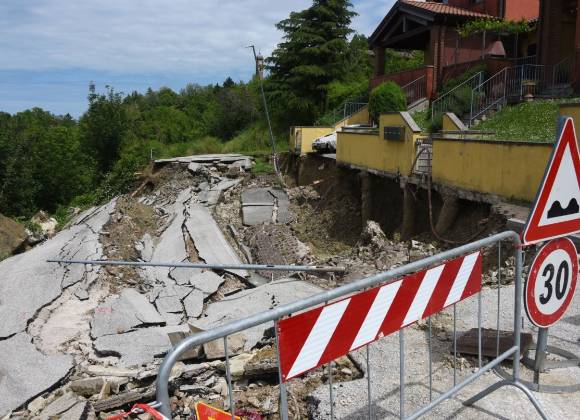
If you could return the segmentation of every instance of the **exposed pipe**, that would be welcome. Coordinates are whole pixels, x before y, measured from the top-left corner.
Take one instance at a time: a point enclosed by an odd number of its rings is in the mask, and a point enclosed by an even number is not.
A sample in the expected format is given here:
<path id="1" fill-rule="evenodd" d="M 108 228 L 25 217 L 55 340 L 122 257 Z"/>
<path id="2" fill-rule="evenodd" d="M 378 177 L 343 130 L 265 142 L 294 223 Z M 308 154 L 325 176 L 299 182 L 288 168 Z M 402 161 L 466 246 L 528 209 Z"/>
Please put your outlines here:
<path id="1" fill-rule="evenodd" d="M 170 267 L 194 269 L 242 270 L 269 271 L 292 271 L 315 272 L 346 272 L 345 267 L 338 266 L 334 267 L 330 266 L 306 266 L 284 265 L 269 265 L 247 264 L 217 264 L 195 263 L 185 263 L 171 262 L 167 263 L 161 262 L 148 262 L 115 260 L 97 260 L 49 259 L 45 262 L 53 263 L 70 264 L 85 264 L 105 266 L 113 266 L 154 267 Z"/>

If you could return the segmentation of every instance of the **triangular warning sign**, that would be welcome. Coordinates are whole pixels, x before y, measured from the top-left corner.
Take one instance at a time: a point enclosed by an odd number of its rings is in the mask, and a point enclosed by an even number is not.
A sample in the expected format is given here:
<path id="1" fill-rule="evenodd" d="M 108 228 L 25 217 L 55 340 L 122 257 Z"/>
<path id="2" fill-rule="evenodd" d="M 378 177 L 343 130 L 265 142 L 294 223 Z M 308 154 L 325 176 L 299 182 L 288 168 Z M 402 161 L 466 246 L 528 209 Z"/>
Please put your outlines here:
<path id="1" fill-rule="evenodd" d="M 580 231 L 580 158 L 573 121 L 571 118 L 566 118 L 559 137 L 555 145 L 548 165 L 522 236 L 522 242 L 527 245 L 572 234 Z"/>

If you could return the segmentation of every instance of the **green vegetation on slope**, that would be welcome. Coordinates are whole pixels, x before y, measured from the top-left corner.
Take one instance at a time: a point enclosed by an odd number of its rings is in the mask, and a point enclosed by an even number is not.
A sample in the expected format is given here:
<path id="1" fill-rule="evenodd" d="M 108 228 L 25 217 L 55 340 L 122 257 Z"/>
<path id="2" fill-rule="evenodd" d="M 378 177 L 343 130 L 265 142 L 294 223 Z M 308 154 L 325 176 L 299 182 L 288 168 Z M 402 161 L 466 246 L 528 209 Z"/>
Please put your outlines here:
<path id="1" fill-rule="evenodd" d="M 496 140 L 503 140 L 541 142 L 551 142 L 555 141 L 556 131 L 556 122 L 558 115 L 558 104 L 564 102 L 571 102 L 570 98 L 565 100 L 538 100 L 505 107 L 490 117 L 473 128 L 478 130 L 489 131 L 494 131 Z"/>
<path id="2" fill-rule="evenodd" d="M 68 206 L 86 206 L 98 203 L 127 190 L 150 159 L 192 154 L 225 152 L 262 153 L 270 151 L 270 139 L 265 123 L 259 81 L 255 78 L 248 83 L 236 82 L 228 78 L 221 84 L 205 86 L 190 84 L 178 92 L 165 87 L 156 91 L 149 89 L 144 93 L 135 92 L 125 95 L 108 86 L 104 92 L 97 91 L 94 85 L 89 86 L 88 108 L 78 121 L 69 116 L 57 116 L 38 108 L 11 115 L 0 111 L 0 210 L 10 217 L 28 218 L 41 209 L 54 214 L 60 220 L 65 220 Z M 292 13 L 276 26 L 283 32 L 283 39 L 267 61 L 269 73 L 264 82 L 279 150 L 286 150 L 289 125 L 312 125 L 316 119 L 345 101 L 367 94 L 368 79 L 372 72 L 366 37 L 351 33 L 352 4 L 346 0 L 327 1 L 313 0 L 311 6 L 304 10 Z M 422 62 L 422 57 L 415 53 L 410 58 L 394 52 L 387 61 L 387 69 L 393 70 Z M 269 171 L 268 166 L 255 169 Z"/>

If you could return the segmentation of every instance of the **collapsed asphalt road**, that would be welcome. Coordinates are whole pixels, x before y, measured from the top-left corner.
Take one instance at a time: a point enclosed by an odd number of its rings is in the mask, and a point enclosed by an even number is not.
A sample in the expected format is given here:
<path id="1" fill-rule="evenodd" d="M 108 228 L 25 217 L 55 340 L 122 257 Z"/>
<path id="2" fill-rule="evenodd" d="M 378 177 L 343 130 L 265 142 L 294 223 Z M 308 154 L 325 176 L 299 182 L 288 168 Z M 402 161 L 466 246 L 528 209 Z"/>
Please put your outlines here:
<path id="1" fill-rule="evenodd" d="M 316 293 L 320 289 L 302 281 L 285 279 L 250 290 L 247 270 L 227 271 L 157 267 L 137 268 L 106 267 L 47 263 L 47 259 L 76 259 L 81 260 L 120 259 L 173 262 L 203 262 L 219 264 L 236 264 L 247 263 L 241 250 L 229 241 L 212 216 L 212 209 L 228 190 L 237 186 L 252 166 L 252 160 L 246 156 L 231 154 L 189 157 L 157 162 L 158 176 L 142 187 L 140 195 L 119 197 L 102 206 L 89 209 L 78 215 L 57 235 L 29 251 L 0 262 L 0 352 L 0 417 L 20 408 L 20 415 L 57 415 L 63 417 L 94 413 L 94 407 L 116 394 L 152 384 L 152 375 L 142 373 L 154 371 L 163 356 L 172 347 L 170 336 L 181 337 L 193 327 L 205 329 L 227 321 Z M 232 355 L 250 351 L 263 336 L 265 328 L 258 327 L 242 335 L 239 349 L 232 349 Z M 208 346 L 197 354 L 197 358 L 214 359 L 223 357 L 223 352 Z M 288 204 L 280 211 L 288 213 Z"/>

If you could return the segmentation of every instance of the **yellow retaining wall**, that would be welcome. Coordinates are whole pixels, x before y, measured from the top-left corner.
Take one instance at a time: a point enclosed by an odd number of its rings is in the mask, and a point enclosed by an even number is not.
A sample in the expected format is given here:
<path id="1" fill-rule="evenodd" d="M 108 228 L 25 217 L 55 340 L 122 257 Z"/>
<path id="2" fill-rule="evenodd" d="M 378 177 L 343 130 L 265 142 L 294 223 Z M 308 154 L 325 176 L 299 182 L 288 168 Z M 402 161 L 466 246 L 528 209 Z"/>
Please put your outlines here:
<path id="1" fill-rule="evenodd" d="M 567 104 L 561 104 L 559 108 L 560 115 L 573 117 L 575 129 L 577 136 L 580 136 L 580 103 L 571 103 Z"/>
<path id="2" fill-rule="evenodd" d="M 410 172 L 415 154 L 415 141 L 420 135 L 419 129 L 408 113 L 390 113 L 381 115 L 379 121 L 379 133 L 356 132 L 355 130 L 338 131 L 337 136 L 337 161 L 343 163 L 395 174 L 399 173 L 406 175 Z M 404 140 L 384 140 L 384 126 L 403 126 L 405 130 Z"/>
<path id="3" fill-rule="evenodd" d="M 534 198 L 552 150 L 553 144 L 547 143 L 534 143 L 470 140 L 446 139 L 433 139 L 432 177 L 434 182 L 492 195 L 502 196 L 507 198 L 532 202 Z"/>
<path id="4" fill-rule="evenodd" d="M 312 145 L 313 141 L 322 136 L 330 134 L 347 125 L 362 124 L 368 124 L 369 120 L 368 107 L 366 106 L 355 113 L 342 120 L 331 126 L 295 126 L 290 128 L 289 145 L 290 150 L 302 155 L 313 152 Z M 297 143 L 300 143 L 300 148 L 296 147 Z"/>
<path id="5" fill-rule="evenodd" d="M 455 114 L 450 112 L 443 113 L 442 122 L 442 131 L 463 131 L 467 129 L 467 128 L 459 119 Z"/>

